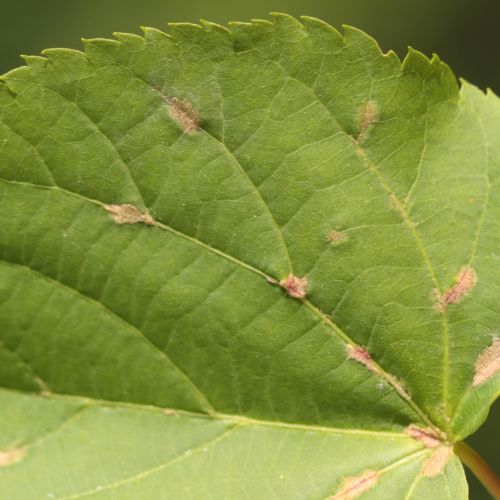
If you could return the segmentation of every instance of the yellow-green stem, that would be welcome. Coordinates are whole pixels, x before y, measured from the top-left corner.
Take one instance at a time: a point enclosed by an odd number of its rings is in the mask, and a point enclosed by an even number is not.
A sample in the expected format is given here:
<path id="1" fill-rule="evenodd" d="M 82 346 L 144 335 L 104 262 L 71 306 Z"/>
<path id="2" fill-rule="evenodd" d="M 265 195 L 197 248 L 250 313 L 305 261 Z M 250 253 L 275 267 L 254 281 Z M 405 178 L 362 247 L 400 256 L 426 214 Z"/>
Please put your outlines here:
<path id="1" fill-rule="evenodd" d="M 495 500 L 500 500 L 500 479 L 486 461 L 472 448 L 465 442 L 461 441 L 456 443 L 454 446 L 454 451 L 459 458 L 472 472 L 488 491 L 492 495 Z"/>

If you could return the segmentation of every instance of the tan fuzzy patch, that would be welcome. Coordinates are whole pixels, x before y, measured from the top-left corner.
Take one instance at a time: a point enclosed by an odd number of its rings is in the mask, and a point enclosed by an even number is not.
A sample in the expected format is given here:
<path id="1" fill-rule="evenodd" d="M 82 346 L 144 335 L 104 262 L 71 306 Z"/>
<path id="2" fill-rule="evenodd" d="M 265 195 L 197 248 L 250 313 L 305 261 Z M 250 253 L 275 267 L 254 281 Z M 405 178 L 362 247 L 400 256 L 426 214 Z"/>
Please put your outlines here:
<path id="1" fill-rule="evenodd" d="M 483 350 L 476 360 L 475 373 L 472 385 L 476 387 L 493 377 L 496 374 L 500 372 L 500 338 L 495 338 L 490 346 Z"/>
<path id="2" fill-rule="evenodd" d="M 104 205 L 105 210 L 109 213 L 115 222 L 119 224 L 127 224 L 144 223 L 149 225 L 153 225 L 154 221 L 151 216 L 147 213 L 142 213 L 138 208 L 133 205 L 129 204 L 123 204 L 119 205 Z"/>
<path id="3" fill-rule="evenodd" d="M 358 143 L 362 143 L 366 136 L 367 131 L 372 124 L 378 121 L 379 114 L 377 104 L 373 101 L 367 101 L 362 108 L 360 112 L 359 119 L 359 131 L 357 139 Z"/>
<path id="4" fill-rule="evenodd" d="M 410 437 L 421 442 L 428 448 L 433 449 L 438 447 L 441 443 L 440 437 L 434 429 L 427 427 L 426 428 L 420 427 L 414 424 L 411 424 L 406 428 L 405 433 Z"/>
<path id="5" fill-rule="evenodd" d="M 349 239 L 348 235 L 344 232 L 341 232 L 334 229 L 332 229 L 328 234 L 326 238 L 328 243 L 329 242 L 333 245 L 338 245 L 345 242 Z"/>
<path id="6" fill-rule="evenodd" d="M 306 297 L 308 282 L 307 277 L 299 278 L 291 274 L 286 278 L 279 282 L 280 286 L 287 291 L 287 292 L 291 297 L 301 299 Z"/>
<path id="7" fill-rule="evenodd" d="M 347 357 L 350 359 L 352 359 L 362 364 L 372 371 L 378 373 L 377 368 L 367 350 L 360 346 L 348 344 L 346 345 Z"/>
<path id="8" fill-rule="evenodd" d="M 25 456 L 27 452 L 27 447 L 21 447 L 19 448 L 15 448 L 8 450 L 0 451 L 0 467 L 4 467 L 20 462 Z"/>
<path id="9" fill-rule="evenodd" d="M 369 370 L 378 376 L 384 378 L 404 399 L 410 401 L 412 397 L 405 387 L 402 381 L 401 381 L 395 376 L 385 372 L 375 363 L 366 349 L 360 346 L 348 344 L 346 346 L 347 357 L 354 360 L 363 365 Z"/>
<path id="10" fill-rule="evenodd" d="M 379 473 L 375 471 L 367 471 L 358 476 L 349 477 L 344 480 L 342 484 L 339 492 L 332 496 L 331 496 L 329 500 L 353 500 L 359 497 L 363 493 L 373 488 L 377 483 L 379 479 Z"/>
<path id="11" fill-rule="evenodd" d="M 436 309 L 441 312 L 443 312 L 449 304 L 456 304 L 474 288 L 477 282 L 477 276 L 475 270 L 468 266 L 466 266 L 461 269 L 456 278 L 456 284 L 444 292 L 441 297 L 435 290 L 435 296 L 437 300 Z"/>
<path id="12" fill-rule="evenodd" d="M 167 101 L 170 116 L 178 123 L 186 134 L 192 134 L 196 132 L 200 129 L 200 117 L 198 112 L 191 103 L 185 100 L 173 97 L 171 98 L 166 98 L 166 103 Z"/>
<path id="13" fill-rule="evenodd" d="M 435 477 L 443 472 L 447 464 L 452 453 L 452 448 L 447 445 L 441 445 L 435 449 L 430 456 L 423 465 L 421 472 L 422 476 L 427 477 Z"/>

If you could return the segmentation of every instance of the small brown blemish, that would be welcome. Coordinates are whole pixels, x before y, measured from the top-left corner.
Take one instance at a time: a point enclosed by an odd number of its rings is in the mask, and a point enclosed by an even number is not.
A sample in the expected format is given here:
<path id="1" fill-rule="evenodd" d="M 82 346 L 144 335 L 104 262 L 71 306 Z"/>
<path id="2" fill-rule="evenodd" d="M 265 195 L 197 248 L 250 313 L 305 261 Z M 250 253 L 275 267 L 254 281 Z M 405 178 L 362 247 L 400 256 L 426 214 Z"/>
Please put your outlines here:
<path id="1" fill-rule="evenodd" d="M 500 338 L 494 338 L 493 343 L 481 352 L 476 361 L 475 369 L 475 373 L 472 385 L 473 387 L 477 387 L 491 378 L 496 374 L 500 372 Z"/>
<path id="2" fill-rule="evenodd" d="M 376 366 L 367 350 L 360 346 L 356 345 L 346 344 L 347 358 L 352 359 L 364 365 L 371 371 L 378 373 Z"/>
<path id="3" fill-rule="evenodd" d="M 174 410 L 169 408 L 167 408 L 163 410 L 163 413 L 167 416 L 174 416 L 178 413 Z"/>
<path id="4" fill-rule="evenodd" d="M 104 205 L 105 210 L 109 213 L 115 222 L 119 224 L 127 224 L 144 223 L 149 225 L 153 225 L 154 221 L 152 217 L 147 213 L 142 213 L 138 208 L 133 205 L 129 204 L 123 204 L 119 205 Z"/>
<path id="5" fill-rule="evenodd" d="M 357 143 L 362 143 L 366 136 L 367 131 L 372 124 L 378 121 L 379 114 L 377 104 L 373 101 L 367 101 L 363 106 L 360 112 L 359 117 L 359 131 L 357 139 Z"/>
<path id="6" fill-rule="evenodd" d="M 379 479 L 379 472 L 369 470 L 358 476 L 349 477 L 344 479 L 339 492 L 332 496 L 331 496 L 329 500 L 353 500 L 359 497 L 363 493 L 373 488 L 377 483 Z"/>
<path id="7" fill-rule="evenodd" d="M 335 246 L 339 245 L 345 242 L 349 239 L 348 235 L 344 232 L 338 231 L 334 229 L 330 230 L 326 238 L 327 242 Z"/>
<path id="8" fill-rule="evenodd" d="M 20 462 L 25 456 L 27 451 L 27 447 L 21 447 L 17 448 L 13 448 L 9 450 L 0 451 L 0 467 L 4 467 Z"/>
<path id="9" fill-rule="evenodd" d="M 425 446 L 430 449 L 437 448 L 441 443 L 440 437 L 435 430 L 429 427 L 420 427 L 414 424 L 411 424 L 406 428 L 405 433 L 411 438 L 419 441 Z"/>
<path id="10" fill-rule="evenodd" d="M 436 291 L 433 292 L 436 299 L 436 309 L 440 312 L 444 312 L 448 305 L 457 303 L 474 288 L 477 282 L 477 276 L 475 271 L 470 267 L 466 266 L 461 269 L 456 278 L 455 285 L 444 292 L 442 296 Z"/>
<path id="11" fill-rule="evenodd" d="M 178 123 L 186 134 L 192 134 L 196 132 L 200 129 L 200 117 L 198 112 L 191 103 L 185 100 L 173 97 L 164 99 L 167 101 L 170 116 Z"/>
<path id="12" fill-rule="evenodd" d="M 443 444 L 435 448 L 432 452 L 430 456 L 422 466 L 421 475 L 425 477 L 435 477 L 443 472 L 448 462 L 452 452 L 451 446 Z"/>
<path id="13" fill-rule="evenodd" d="M 299 278 L 292 274 L 290 274 L 287 278 L 283 279 L 279 282 L 280 286 L 287 291 L 287 292 L 291 297 L 301 299 L 306 297 L 308 282 L 307 277 Z"/>
<path id="14" fill-rule="evenodd" d="M 405 387 L 403 382 L 396 377 L 384 371 L 375 363 L 367 350 L 360 346 L 356 345 L 346 344 L 347 357 L 354 360 L 363 365 L 369 370 L 378 376 L 383 378 L 406 400 L 411 400 L 411 396 Z"/>

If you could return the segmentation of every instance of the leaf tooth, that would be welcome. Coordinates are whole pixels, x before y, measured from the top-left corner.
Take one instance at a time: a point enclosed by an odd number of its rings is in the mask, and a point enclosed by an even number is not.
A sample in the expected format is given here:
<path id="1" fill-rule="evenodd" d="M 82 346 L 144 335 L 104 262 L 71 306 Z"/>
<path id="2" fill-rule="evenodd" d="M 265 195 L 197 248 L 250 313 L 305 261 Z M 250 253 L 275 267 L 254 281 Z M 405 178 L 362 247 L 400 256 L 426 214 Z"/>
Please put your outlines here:
<path id="1" fill-rule="evenodd" d="M 150 41 L 162 40 L 163 41 L 166 39 L 172 40 L 172 36 L 156 28 L 144 26 L 139 27 L 144 34 L 144 38 L 149 42 Z"/>
<path id="2" fill-rule="evenodd" d="M 130 33 L 117 32 L 113 32 L 113 35 L 122 45 L 127 47 L 127 49 L 138 50 L 142 48 L 145 44 L 145 39 L 139 35 Z"/>

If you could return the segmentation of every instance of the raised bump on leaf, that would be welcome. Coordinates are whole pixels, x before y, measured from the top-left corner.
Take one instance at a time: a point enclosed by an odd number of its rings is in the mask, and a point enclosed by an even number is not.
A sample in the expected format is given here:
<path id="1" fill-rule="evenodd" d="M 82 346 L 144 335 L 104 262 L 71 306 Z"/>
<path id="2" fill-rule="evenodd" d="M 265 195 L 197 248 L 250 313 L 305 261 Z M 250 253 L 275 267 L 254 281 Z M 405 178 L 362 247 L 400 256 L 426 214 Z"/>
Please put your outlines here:
<path id="1" fill-rule="evenodd" d="M 476 361 L 474 377 L 472 387 L 476 387 L 490 379 L 496 374 L 500 372 L 500 339 L 498 337 L 494 339 L 492 344 L 481 352 Z"/>
<path id="2" fill-rule="evenodd" d="M 357 498 L 362 494 L 371 489 L 376 485 L 379 479 L 379 472 L 369 470 L 358 476 L 348 477 L 343 482 L 340 491 L 328 500 L 353 500 Z"/>
<path id="3" fill-rule="evenodd" d="M 326 238 L 328 242 L 335 246 L 339 245 L 345 242 L 349 239 L 349 236 L 344 232 L 333 229 L 328 233 Z"/>
<path id="4" fill-rule="evenodd" d="M 301 299 L 306 297 L 308 282 L 307 277 L 299 278 L 292 274 L 291 273 L 288 277 L 280 281 L 280 285 L 291 297 Z"/>
<path id="5" fill-rule="evenodd" d="M 357 139 L 359 143 L 363 142 L 366 136 L 368 130 L 372 124 L 378 121 L 379 113 L 377 105 L 374 101 L 367 101 L 363 106 L 360 113 L 359 122 L 359 131 Z"/>
<path id="6" fill-rule="evenodd" d="M 119 224 L 129 224 L 144 223 L 149 225 L 153 225 L 154 221 L 152 217 L 147 213 L 142 213 L 138 208 L 131 204 L 123 204 L 119 205 L 104 205 L 105 210 L 109 213 L 115 222 Z"/>
<path id="7" fill-rule="evenodd" d="M 444 472 L 446 466 L 452 453 L 452 448 L 448 445 L 441 445 L 434 449 L 434 450 L 430 456 L 423 465 L 421 472 L 422 476 L 427 477 L 434 477 Z"/>
<path id="8" fill-rule="evenodd" d="M 367 367 L 371 371 L 375 373 L 380 373 L 373 361 L 370 355 L 367 350 L 360 346 L 350 345 L 352 344 L 347 344 L 346 349 L 348 358 L 354 360 Z"/>
<path id="9" fill-rule="evenodd" d="M 450 288 L 444 292 L 442 296 L 435 292 L 437 301 L 436 308 L 438 311 L 443 312 L 449 304 L 455 304 L 457 303 L 474 288 L 477 282 L 477 276 L 475 270 L 468 266 L 466 266 L 461 269 L 456 278 L 455 284 Z"/>
<path id="10" fill-rule="evenodd" d="M 440 437 L 434 429 L 427 427 L 423 428 L 414 424 L 412 424 L 406 428 L 405 433 L 411 438 L 419 441 L 423 444 L 428 448 L 435 448 L 439 446 L 441 442 Z"/>
<path id="11" fill-rule="evenodd" d="M 169 114 L 180 126 L 185 134 L 192 134 L 196 132 L 200 129 L 200 117 L 198 112 L 191 103 L 186 100 L 174 97 L 166 98 L 165 99 L 168 105 Z"/>
<path id="12" fill-rule="evenodd" d="M 20 462 L 25 456 L 27 452 L 27 447 L 19 447 L 17 448 L 13 448 L 9 450 L 0 451 L 0 467 L 4 467 Z"/>

